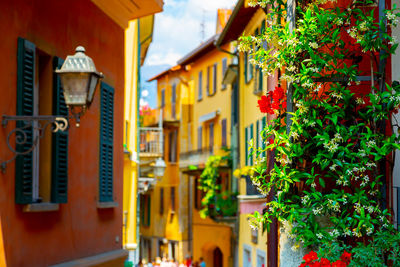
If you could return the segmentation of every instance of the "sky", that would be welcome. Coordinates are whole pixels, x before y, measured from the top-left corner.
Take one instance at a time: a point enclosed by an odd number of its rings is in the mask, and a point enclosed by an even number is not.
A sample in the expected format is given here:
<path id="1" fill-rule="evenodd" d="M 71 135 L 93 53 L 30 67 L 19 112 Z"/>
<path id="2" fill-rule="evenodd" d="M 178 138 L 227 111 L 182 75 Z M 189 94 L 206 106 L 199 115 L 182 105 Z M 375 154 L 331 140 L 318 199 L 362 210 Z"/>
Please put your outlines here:
<path id="1" fill-rule="evenodd" d="M 238 0 L 164 0 L 164 11 L 155 15 L 155 20 L 153 36 L 153 40 L 151 44 L 145 61 L 141 71 L 141 105 L 149 104 L 150 107 L 156 108 L 156 81 L 150 83 L 144 82 L 148 79 L 176 64 L 177 61 L 201 44 L 201 42 L 206 40 L 210 37 L 215 34 L 216 24 L 217 9 L 222 8 L 233 8 Z M 204 23 L 204 27 L 200 26 Z"/>

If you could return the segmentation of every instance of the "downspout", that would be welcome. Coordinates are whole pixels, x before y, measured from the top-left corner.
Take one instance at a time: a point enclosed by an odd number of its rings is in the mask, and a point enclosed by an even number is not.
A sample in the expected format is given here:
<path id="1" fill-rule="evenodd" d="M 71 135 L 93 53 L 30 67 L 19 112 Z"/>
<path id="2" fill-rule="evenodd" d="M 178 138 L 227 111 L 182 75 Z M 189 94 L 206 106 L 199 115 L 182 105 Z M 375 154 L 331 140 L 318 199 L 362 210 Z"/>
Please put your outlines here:
<path id="1" fill-rule="evenodd" d="M 240 138 L 239 115 L 239 88 L 240 70 L 240 66 L 239 55 L 237 52 L 233 53 L 224 49 L 219 45 L 222 45 L 215 40 L 214 44 L 218 50 L 222 52 L 230 55 L 236 57 L 238 64 L 238 72 L 236 77 L 236 81 L 232 85 L 232 96 L 231 100 L 233 103 L 231 113 L 231 146 L 233 142 L 232 133 L 236 126 L 236 131 L 235 150 L 236 150 L 234 154 L 238 156 L 236 157 L 238 158 L 232 157 L 232 169 L 237 169 L 240 156 L 239 142 Z M 233 246 L 232 247 L 231 252 L 233 256 L 233 266 L 236 267 L 240 265 L 238 265 L 239 257 L 238 259 L 239 251 L 239 241 L 238 241 L 240 225 L 240 215 L 239 204 L 237 207 L 237 214 L 238 214 L 233 231 L 234 237 L 231 242 Z M 232 191 L 238 192 L 238 183 L 237 179 L 233 184 L 233 175 L 231 172 L 232 187 Z M 237 114 L 235 115 L 234 112 L 236 110 Z M 235 120 L 236 124 L 233 124 Z M 237 116 L 238 118 L 234 117 Z"/>

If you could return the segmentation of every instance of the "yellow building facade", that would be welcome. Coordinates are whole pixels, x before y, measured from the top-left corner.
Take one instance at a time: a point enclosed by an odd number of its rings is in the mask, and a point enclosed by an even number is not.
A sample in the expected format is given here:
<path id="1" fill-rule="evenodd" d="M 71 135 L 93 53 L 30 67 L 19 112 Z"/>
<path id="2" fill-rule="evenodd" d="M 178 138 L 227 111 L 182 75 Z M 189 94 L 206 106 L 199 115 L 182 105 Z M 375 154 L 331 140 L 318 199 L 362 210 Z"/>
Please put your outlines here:
<path id="1" fill-rule="evenodd" d="M 246 53 L 238 53 L 238 63 L 237 68 L 238 76 L 235 81 L 239 89 L 238 101 L 239 117 L 239 160 L 237 168 L 242 168 L 246 166 L 252 166 L 256 164 L 256 156 L 251 154 L 250 144 L 253 143 L 255 147 L 259 148 L 266 147 L 261 138 L 261 132 L 267 124 L 269 117 L 262 114 L 257 106 L 257 101 L 277 84 L 275 77 L 266 77 L 258 67 L 254 66 L 249 62 L 250 58 Z M 270 266 L 276 266 L 276 245 L 274 237 L 275 232 L 268 233 L 262 229 L 252 229 L 250 226 L 248 216 L 256 211 L 263 214 L 267 200 L 267 196 L 261 195 L 253 185 L 248 176 L 242 176 L 238 178 L 239 180 L 239 231 L 238 260 L 237 264 L 244 267 L 253 266 L 259 267 Z M 266 16 L 265 11 L 261 8 L 250 7 L 245 0 L 240 0 L 235 7 L 231 16 L 225 28 L 217 41 L 217 45 L 222 45 L 236 40 L 242 35 L 257 35 L 263 32 L 266 26 Z M 273 155 L 263 155 L 265 161 L 269 161 Z M 263 45 L 267 47 L 268 43 Z"/>
<path id="2" fill-rule="evenodd" d="M 204 258 L 207 266 L 233 266 L 235 250 L 234 237 L 235 218 L 202 218 L 199 213 L 202 208 L 201 200 L 204 192 L 198 189 L 200 175 L 205 166 L 207 159 L 212 155 L 226 155 L 225 148 L 230 148 L 231 140 L 230 134 L 231 124 L 231 104 L 232 88 L 222 84 L 223 76 L 227 68 L 232 62 L 233 57 L 228 53 L 217 49 L 214 43 L 218 35 L 215 35 L 178 61 L 178 65 L 150 79 L 157 80 L 158 104 L 163 115 L 164 157 L 167 167 L 164 176 L 147 195 L 150 200 L 147 214 L 151 214 L 151 219 L 147 226 L 141 226 L 141 232 L 142 238 L 147 239 L 149 259 L 155 256 L 164 256 L 177 259 L 181 261 L 188 257 L 192 257 L 193 262 L 199 261 L 200 257 Z M 224 168 L 219 179 L 223 191 L 229 191 L 233 188 L 237 189 L 236 179 L 232 177 L 230 168 Z M 219 24 L 225 23 L 231 11 L 219 12 Z M 229 44 L 222 49 L 229 50 Z"/>
<path id="3" fill-rule="evenodd" d="M 179 163 L 180 135 L 181 105 L 182 95 L 187 90 L 179 66 L 162 73 L 151 79 L 157 79 L 159 112 L 156 120 L 156 124 L 162 119 L 163 139 L 164 152 L 162 157 L 166 164 L 164 176 L 150 189 L 145 193 L 141 195 L 141 223 L 140 227 L 142 250 L 141 256 L 148 261 L 152 261 L 157 257 L 177 260 L 182 261 L 188 252 L 187 223 L 187 214 L 186 207 L 187 189 L 184 181 L 181 180 L 179 174 Z"/>
<path id="4" fill-rule="evenodd" d="M 137 19 L 129 21 L 127 29 L 125 31 L 125 73 L 124 134 L 124 145 L 123 198 L 123 235 L 122 240 L 124 248 L 129 251 L 129 262 L 136 263 L 139 261 L 138 247 L 139 247 L 138 209 L 139 161 L 139 149 L 138 130 L 140 83 L 140 67 L 143 63 L 150 44 L 152 40 L 154 21 L 154 15 L 150 15 Z M 147 10 L 148 13 L 153 14 L 158 10 Z"/>
<path id="5" fill-rule="evenodd" d="M 234 252 L 232 243 L 234 222 L 228 222 L 222 218 L 202 218 L 200 215 L 202 191 L 198 188 L 200 175 L 210 155 L 225 155 L 225 148 L 230 148 L 231 140 L 230 134 L 231 118 L 231 87 L 222 84 L 223 75 L 232 60 L 231 55 L 217 49 L 214 44 L 216 37 L 215 35 L 178 62 L 187 70 L 186 76 L 189 86 L 190 97 L 192 104 L 189 109 L 188 119 L 182 121 L 181 132 L 187 132 L 188 140 L 181 139 L 181 143 L 187 141 L 188 145 L 182 145 L 180 152 L 180 166 L 182 179 L 189 182 L 190 194 L 190 227 L 189 232 L 192 255 L 195 262 L 202 256 L 208 266 L 232 266 Z M 232 184 L 231 169 L 220 171 L 221 191 L 232 191 Z"/>

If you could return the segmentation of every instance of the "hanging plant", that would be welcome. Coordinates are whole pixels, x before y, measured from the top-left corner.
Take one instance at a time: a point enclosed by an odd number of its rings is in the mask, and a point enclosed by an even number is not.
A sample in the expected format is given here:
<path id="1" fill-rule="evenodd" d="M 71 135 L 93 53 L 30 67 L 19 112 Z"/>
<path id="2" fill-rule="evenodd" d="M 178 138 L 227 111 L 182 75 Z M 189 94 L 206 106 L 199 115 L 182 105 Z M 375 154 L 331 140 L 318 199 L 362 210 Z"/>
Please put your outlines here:
<path id="1" fill-rule="evenodd" d="M 221 181 L 221 167 L 231 167 L 231 156 L 229 152 L 227 155 L 223 156 L 218 155 L 210 156 L 207 160 L 205 167 L 200 177 L 199 189 L 205 193 L 201 201 L 202 207 L 200 211 L 200 216 L 203 218 L 210 217 L 214 219 L 218 217 L 233 216 L 237 213 L 237 206 L 236 193 L 223 189 Z"/>

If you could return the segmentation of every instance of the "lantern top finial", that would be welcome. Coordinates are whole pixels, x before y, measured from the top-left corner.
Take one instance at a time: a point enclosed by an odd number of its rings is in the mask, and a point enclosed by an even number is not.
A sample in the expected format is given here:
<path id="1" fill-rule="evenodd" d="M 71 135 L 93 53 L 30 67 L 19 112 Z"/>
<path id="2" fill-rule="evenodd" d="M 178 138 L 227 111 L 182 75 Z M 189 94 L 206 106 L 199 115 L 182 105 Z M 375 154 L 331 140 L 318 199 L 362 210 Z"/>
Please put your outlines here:
<path id="1" fill-rule="evenodd" d="M 82 52 L 80 53 L 85 53 L 86 50 L 85 49 L 83 46 L 77 46 L 75 50 L 76 53 Z"/>

